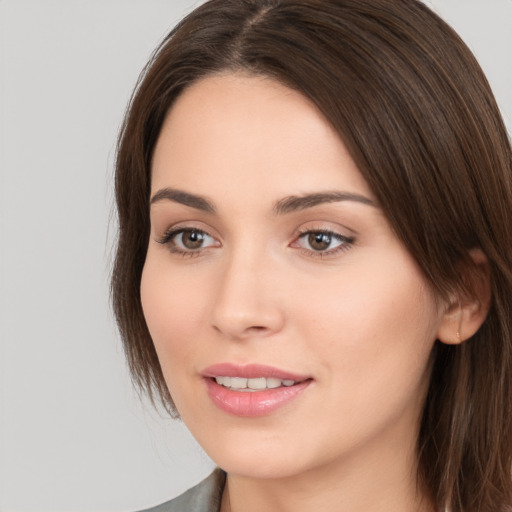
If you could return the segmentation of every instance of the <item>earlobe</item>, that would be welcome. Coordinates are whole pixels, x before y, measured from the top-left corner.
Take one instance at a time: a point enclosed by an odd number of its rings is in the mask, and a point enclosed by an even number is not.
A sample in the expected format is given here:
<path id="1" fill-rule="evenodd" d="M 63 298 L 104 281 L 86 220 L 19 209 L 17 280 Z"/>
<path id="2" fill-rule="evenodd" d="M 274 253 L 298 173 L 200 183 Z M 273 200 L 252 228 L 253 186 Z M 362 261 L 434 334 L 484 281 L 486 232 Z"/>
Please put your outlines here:
<path id="1" fill-rule="evenodd" d="M 479 329 L 484 322 L 490 309 L 491 299 L 490 267 L 487 257 L 480 249 L 473 249 L 469 252 L 473 265 L 465 269 L 463 277 L 464 281 L 467 285 L 468 292 L 457 291 L 446 305 L 438 330 L 437 336 L 440 341 L 447 344 L 458 344 L 472 337 Z"/>

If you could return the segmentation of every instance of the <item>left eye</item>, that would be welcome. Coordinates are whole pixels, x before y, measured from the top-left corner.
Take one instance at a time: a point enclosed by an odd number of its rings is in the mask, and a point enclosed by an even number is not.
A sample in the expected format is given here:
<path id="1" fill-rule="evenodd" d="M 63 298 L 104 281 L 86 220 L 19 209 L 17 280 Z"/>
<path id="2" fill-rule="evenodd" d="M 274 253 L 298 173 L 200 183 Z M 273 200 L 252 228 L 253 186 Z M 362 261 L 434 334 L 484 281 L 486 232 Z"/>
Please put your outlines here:
<path id="1" fill-rule="evenodd" d="M 311 231 L 302 234 L 298 239 L 298 245 L 302 248 L 317 252 L 326 252 L 337 248 L 341 246 L 345 243 L 351 243 L 350 239 L 336 233 L 320 231 Z"/>
<path id="2" fill-rule="evenodd" d="M 215 244 L 215 239 L 204 231 L 193 229 L 181 229 L 169 234 L 164 243 L 172 244 L 175 249 L 183 251 L 196 251 L 211 246 Z"/>

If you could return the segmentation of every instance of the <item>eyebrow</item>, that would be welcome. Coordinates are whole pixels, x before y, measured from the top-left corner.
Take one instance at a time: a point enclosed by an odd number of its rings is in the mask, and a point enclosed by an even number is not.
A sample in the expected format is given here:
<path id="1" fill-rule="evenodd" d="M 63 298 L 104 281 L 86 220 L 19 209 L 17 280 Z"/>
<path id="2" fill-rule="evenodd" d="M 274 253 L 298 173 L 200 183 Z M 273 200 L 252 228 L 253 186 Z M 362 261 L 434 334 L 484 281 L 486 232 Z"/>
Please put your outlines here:
<path id="1" fill-rule="evenodd" d="M 321 204 L 345 201 L 352 201 L 361 203 L 365 205 L 375 206 L 374 202 L 370 199 L 361 195 L 353 193 L 336 191 L 331 191 L 327 192 L 323 192 L 307 194 L 300 196 L 289 196 L 276 202 L 273 208 L 274 213 L 279 214 L 286 214 L 307 209 Z"/>
<path id="2" fill-rule="evenodd" d="M 215 213 L 216 209 L 215 205 L 207 199 L 201 196 L 170 188 L 163 188 L 154 194 L 150 201 L 150 205 L 164 200 L 167 200 L 181 204 L 202 211 L 209 213 Z"/>
<path id="3" fill-rule="evenodd" d="M 330 191 L 305 194 L 300 196 L 288 196 L 276 202 L 273 206 L 272 210 L 277 215 L 282 215 L 304 210 L 318 205 L 335 202 L 348 201 L 352 201 L 371 206 L 375 206 L 375 203 L 370 199 L 364 196 L 353 193 L 337 191 Z M 216 213 L 217 209 L 214 203 L 202 196 L 171 188 L 163 188 L 156 192 L 150 200 L 150 205 L 164 200 L 168 200 L 177 203 L 202 211 L 213 214 Z"/>

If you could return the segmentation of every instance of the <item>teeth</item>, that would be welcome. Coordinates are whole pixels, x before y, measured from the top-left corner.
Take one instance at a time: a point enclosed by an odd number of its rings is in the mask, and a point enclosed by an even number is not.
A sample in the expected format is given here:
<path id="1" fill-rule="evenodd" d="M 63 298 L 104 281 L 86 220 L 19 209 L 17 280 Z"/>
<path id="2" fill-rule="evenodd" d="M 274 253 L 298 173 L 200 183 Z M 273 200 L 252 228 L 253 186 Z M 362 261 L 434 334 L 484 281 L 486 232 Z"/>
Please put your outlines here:
<path id="1" fill-rule="evenodd" d="M 232 390 L 249 392 L 254 391 L 277 388 L 283 386 L 289 387 L 297 383 L 295 381 L 287 379 L 269 378 L 262 377 L 246 379 L 248 378 L 221 376 L 217 376 L 215 379 L 217 383 Z"/>
<path id="2" fill-rule="evenodd" d="M 266 378 L 251 378 L 253 379 L 248 379 L 247 387 L 254 390 L 258 390 L 265 389 L 267 386 Z"/>
<path id="3" fill-rule="evenodd" d="M 231 377 L 227 377 L 225 376 L 223 377 L 218 377 L 217 380 L 218 383 L 224 386 L 229 387 L 231 386 Z"/>
<path id="4" fill-rule="evenodd" d="M 280 387 L 282 382 L 280 379 L 274 378 L 268 378 L 266 379 L 267 383 L 267 387 L 271 389 L 274 388 Z"/>
<path id="5" fill-rule="evenodd" d="M 242 389 L 247 388 L 247 383 L 248 379 L 244 378 L 236 377 L 231 377 L 231 386 L 229 386 L 233 389 Z"/>

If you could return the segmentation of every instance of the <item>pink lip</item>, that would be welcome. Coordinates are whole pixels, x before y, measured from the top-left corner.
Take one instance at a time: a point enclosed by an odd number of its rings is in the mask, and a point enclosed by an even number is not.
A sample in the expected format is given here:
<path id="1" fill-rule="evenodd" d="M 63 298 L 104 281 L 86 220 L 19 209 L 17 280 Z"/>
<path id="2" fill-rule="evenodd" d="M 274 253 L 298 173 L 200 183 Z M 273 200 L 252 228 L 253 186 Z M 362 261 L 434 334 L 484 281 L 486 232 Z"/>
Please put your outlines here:
<path id="1" fill-rule="evenodd" d="M 277 378 L 283 380 L 292 380 L 299 382 L 309 379 L 309 376 L 296 374 L 273 367 L 265 365 L 255 364 L 241 365 L 237 365 L 229 363 L 219 363 L 206 368 L 200 373 L 205 377 L 213 377 L 221 376 L 251 378 L 258 378 L 262 377 L 271 378 Z"/>
<path id="2" fill-rule="evenodd" d="M 263 365 L 245 365 L 241 366 L 228 363 L 224 363 L 208 367 L 202 372 L 209 396 L 213 403 L 222 410 L 233 415 L 244 417 L 255 417 L 267 415 L 296 399 L 312 382 L 311 378 Z M 247 378 L 272 377 L 284 380 L 293 380 L 297 382 L 295 385 L 249 392 L 239 391 L 233 391 L 216 383 L 214 376 L 235 376 Z"/>

